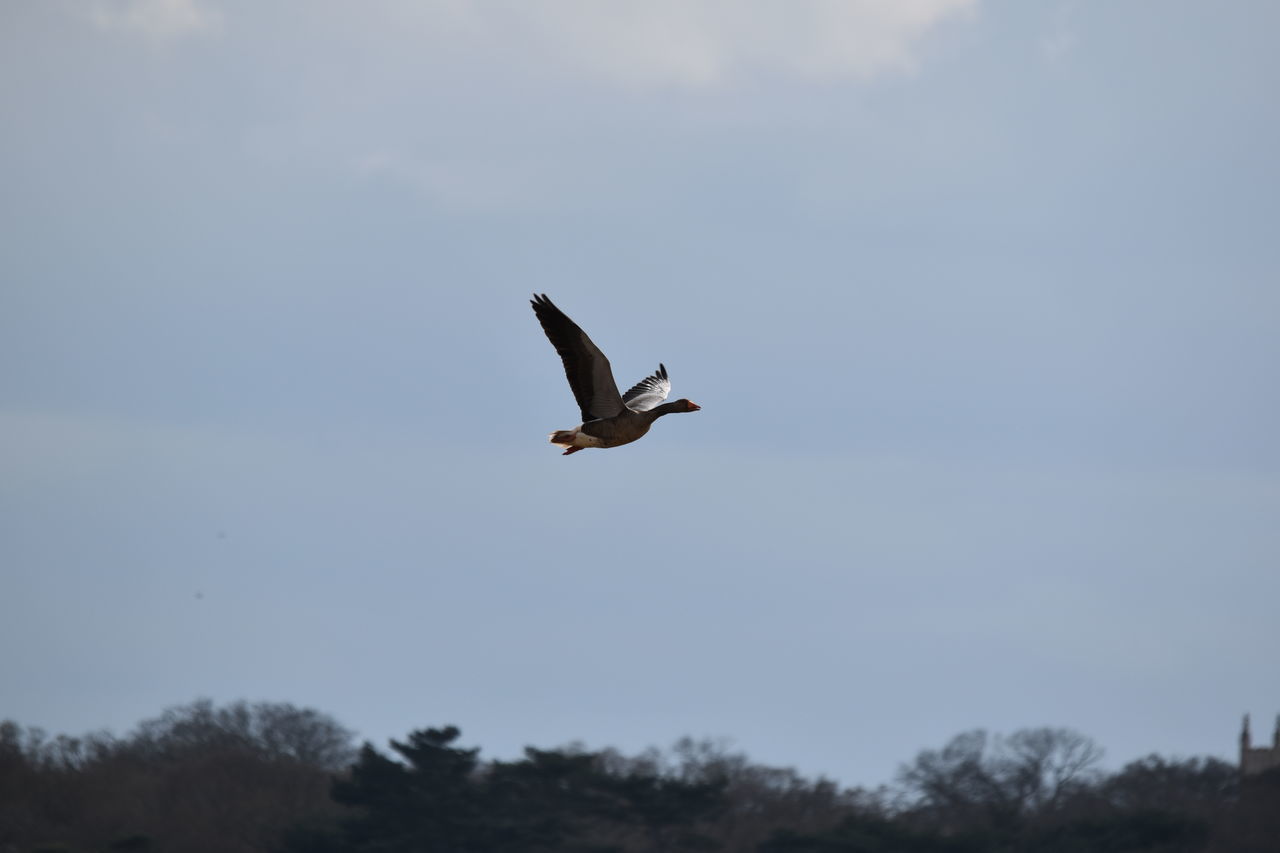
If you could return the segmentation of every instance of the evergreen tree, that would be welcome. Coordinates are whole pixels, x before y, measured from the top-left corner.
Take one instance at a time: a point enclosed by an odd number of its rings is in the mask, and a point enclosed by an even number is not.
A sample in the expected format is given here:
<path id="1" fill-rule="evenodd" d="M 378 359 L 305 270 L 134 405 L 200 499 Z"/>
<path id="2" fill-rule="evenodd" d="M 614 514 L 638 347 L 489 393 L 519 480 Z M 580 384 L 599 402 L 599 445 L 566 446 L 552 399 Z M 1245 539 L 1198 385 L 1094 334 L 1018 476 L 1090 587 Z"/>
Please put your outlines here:
<path id="1" fill-rule="evenodd" d="M 340 821 L 335 831 L 301 830 L 293 834 L 286 849 L 296 851 L 407 853 L 479 853 L 483 851 L 604 850 L 641 849 L 656 851 L 706 849 L 714 845 L 693 829 L 721 806 L 723 782 L 686 781 L 646 772 L 609 773 L 596 753 L 527 749 L 522 761 L 481 764 L 477 750 L 456 747 L 457 727 L 414 731 L 405 742 L 391 742 L 398 761 L 365 744 L 347 779 L 334 780 L 332 798 L 357 813 Z"/>

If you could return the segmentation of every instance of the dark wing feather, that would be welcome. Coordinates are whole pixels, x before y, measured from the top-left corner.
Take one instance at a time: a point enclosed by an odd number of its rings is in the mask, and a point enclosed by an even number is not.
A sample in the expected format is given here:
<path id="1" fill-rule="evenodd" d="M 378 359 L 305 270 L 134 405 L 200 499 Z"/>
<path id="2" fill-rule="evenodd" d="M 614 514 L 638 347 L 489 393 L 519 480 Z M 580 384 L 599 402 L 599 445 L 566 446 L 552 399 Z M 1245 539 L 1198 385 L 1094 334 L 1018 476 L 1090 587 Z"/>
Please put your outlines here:
<path id="1" fill-rule="evenodd" d="M 664 365 L 660 364 L 659 369 L 653 374 L 640 381 L 623 395 L 623 401 L 626 406 L 634 411 L 647 411 L 651 409 L 665 401 L 670 392 L 670 382 Z"/>
<path id="2" fill-rule="evenodd" d="M 547 336 L 562 359 L 568 381 L 580 407 L 583 421 L 613 417 L 624 411 L 624 404 L 612 374 L 609 361 L 582 329 L 554 305 L 545 294 L 535 294 L 531 302 L 533 309 Z"/>

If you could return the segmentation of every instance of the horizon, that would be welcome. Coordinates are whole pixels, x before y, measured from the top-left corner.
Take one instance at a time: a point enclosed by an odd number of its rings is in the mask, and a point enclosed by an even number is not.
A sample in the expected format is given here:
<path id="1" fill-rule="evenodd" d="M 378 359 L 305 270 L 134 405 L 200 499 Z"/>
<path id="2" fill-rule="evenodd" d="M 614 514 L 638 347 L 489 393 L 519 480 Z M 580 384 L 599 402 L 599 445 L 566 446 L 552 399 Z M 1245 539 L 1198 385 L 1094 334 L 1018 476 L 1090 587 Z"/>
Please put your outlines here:
<path id="1" fill-rule="evenodd" d="M 317 713 L 339 725 L 352 735 L 349 742 L 353 748 L 369 744 L 380 753 L 398 761 L 391 746 L 392 741 L 404 742 L 412 732 L 455 727 L 461 732 L 460 739 L 462 748 L 478 747 L 481 761 L 509 761 L 521 758 L 525 748 L 597 752 L 615 750 L 624 755 L 637 756 L 654 750 L 666 757 L 681 742 L 709 743 L 731 755 L 740 755 L 754 765 L 794 770 L 806 779 L 829 779 L 844 789 L 876 790 L 898 786 L 900 773 L 919 753 L 940 749 L 953 739 L 976 731 L 981 732 L 999 742 L 1018 732 L 1040 729 L 1060 729 L 1082 736 L 1101 750 L 1094 768 L 1105 774 L 1118 773 L 1127 764 L 1153 757 L 1174 761 L 1193 759 L 1213 759 L 1240 768 L 1243 730 L 1252 728 L 1252 723 L 1243 723 L 1241 733 L 1236 735 L 1236 754 L 1188 754 L 1177 751 L 1153 750 L 1118 763 L 1109 762 L 1107 747 L 1085 732 L 1066 726 L 1055 727 L 1034 725 L 1021 726 L 1005 731 L 996 731 L 980 726 L 954 733 L 942 742 L 920 746 L 911 757 L 903 757 L 892 776 L 884 780 L 853 783 L 822 773 L 807 773 L 791 764 L 758 762 L 746 744 L 711 734 L 677 736 L 662 742 L 622 751 L 610 743 L 588 744 L 577 738 L 554 744 L 527 743 L 514 753 L 487 754 L 485 747 L 469 738 L 467 727 L 458 721 L 442 720 L 426 721 L 406 731 L 378 741 L 366 736 L 323 709 L 296 705 L 286 700 L 238 699 L 219 704 L 203 696 L 181 703 L 171 704 L 119 731 L 101 727 L 78 732 L 54 732 L 32 723 L 0 718 L 0 722 L 14 722 L 29 731 L 38 730 L 47 741 L 64 735 L 74 737 L 103 736 L 126 740 L 149 723 L 157 722 L 171 712 L 189 710 L 209 701 L 214 712 L 242 704 L 249 706 L 288 706 Z M 1263 737 L 1251 736 L 1251 748 L 1265 752 L 1280 743 L 1280 713 L 1276 713 L 1274 730 L 1262 732 Z M 1253 716 L 1247 712 L 1243 717 L 1247 720 Z"/>

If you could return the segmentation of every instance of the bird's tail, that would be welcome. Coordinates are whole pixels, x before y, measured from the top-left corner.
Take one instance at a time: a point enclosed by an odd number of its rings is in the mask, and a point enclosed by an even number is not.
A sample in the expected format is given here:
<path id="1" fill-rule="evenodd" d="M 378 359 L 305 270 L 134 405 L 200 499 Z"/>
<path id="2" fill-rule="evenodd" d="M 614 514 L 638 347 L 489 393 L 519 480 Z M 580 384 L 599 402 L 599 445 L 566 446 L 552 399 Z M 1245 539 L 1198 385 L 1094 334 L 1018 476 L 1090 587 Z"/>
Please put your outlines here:
<path id="1" fill-rule="evenodd" d="M 554 444 L 565 448 L 563 455 L 569 455 L 585 448 L 576 445 L 576 440 L 578 433 L 578 429 L 572 430 L 557 430 L 549 435 L 550 442 Z"/>

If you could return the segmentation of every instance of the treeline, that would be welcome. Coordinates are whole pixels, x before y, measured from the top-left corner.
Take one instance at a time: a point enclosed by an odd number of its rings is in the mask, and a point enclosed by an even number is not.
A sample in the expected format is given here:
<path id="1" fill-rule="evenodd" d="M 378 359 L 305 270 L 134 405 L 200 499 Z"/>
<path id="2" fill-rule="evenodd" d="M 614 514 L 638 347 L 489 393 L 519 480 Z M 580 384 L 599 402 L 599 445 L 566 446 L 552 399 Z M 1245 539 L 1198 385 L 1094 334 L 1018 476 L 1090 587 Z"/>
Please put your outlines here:
<path id="1" fill-rule="evenodd" d="M 807 778 L 789 769 L 761 766 L 715 742 L 684 739 L 670 749 L 629 756 L 613 750 L 528 748 L 518 761 L 483 760 L 454 727 L 415 730 L 383 752 L 368 743 L 357 749 L 353 734 L 327 715 L 282 703 L 215 705 L 201 701 L 169 710 L 120 738 L 107 733 L 49 738 L 37 730 L 0 722 L 0 853 L 96 851 L 179 851 L 193 853 L 481 853 L 485 851 L 752 851 L 778 853 L 1276 853 L 1280 850 L 1280 773 L 1242 779 L 1234 766 L 1212 758 L 1170 759 L 1152 755 L 1108 774 L 1098 768 L 1102 750 L 1088 738 L 1067 729 L 1025 729 L 1004 737 L 969 731 L 904 763 L 894 785 L 872 790 L 842 788 L 829 780 Z"/>

